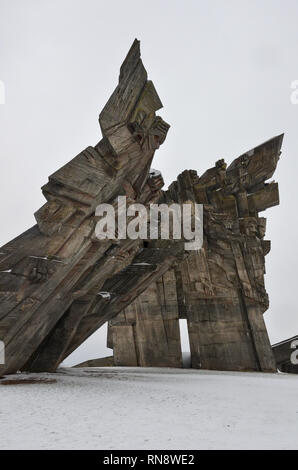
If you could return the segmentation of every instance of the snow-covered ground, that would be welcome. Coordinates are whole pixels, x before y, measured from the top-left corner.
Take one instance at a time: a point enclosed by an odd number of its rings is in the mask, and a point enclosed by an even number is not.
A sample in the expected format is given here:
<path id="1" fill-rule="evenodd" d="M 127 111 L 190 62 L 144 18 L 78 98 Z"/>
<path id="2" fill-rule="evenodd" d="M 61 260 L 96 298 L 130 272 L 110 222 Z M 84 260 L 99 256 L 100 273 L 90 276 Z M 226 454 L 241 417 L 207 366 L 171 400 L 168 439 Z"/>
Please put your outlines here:
<path id="1" fill-rule="evenodd" d="M 116 368 L 64 369 L 55 374 L 29 374 L 31 376 L 56 378 L 57 383 L 0 386 L 0 449 L 198 449 L 298 449 L 298 376 L 281 374 L 232 373 L 224 372 L 170 369 Z"/>

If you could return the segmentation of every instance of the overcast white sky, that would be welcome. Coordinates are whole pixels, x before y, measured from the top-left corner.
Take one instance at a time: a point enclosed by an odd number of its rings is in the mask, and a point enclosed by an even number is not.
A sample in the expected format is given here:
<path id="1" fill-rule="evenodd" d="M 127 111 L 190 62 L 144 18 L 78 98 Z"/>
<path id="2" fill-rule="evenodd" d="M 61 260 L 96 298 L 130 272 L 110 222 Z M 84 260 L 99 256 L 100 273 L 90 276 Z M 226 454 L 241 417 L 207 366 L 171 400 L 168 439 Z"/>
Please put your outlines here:
<path id="1" fill-rule="evenodd" d="M 155 156 L 154 167 L 160 169 L 167 185 L 184 169 L 196 169 L 200 175 L 218 159 L 225 158 L 227 162 L 275 135 L 285 132 L 283 152 L 275 177 L 279 184 L 281 205 L 263 213 L 268 219 L 267 239 L 272 239 L 272 251 L 267 257 L 266 285 L 270 298 L 270 307 L 265 316 L 271 340 L 275 342 L 298 333 L 297 288 L 297 246 L 298 106 L 290 103 L 291 82 L 298 79 L 298 0 L 118 0 L 0 0 L 0 78 L 6 85 L 6 105 L 0 105 L 0 198 L 1 221 L 0 246 L 34 224 L 33 214 L 44 202 L 40 189 L 49 175 L 87 146 L 96 144 L 101 137 L 98 121 L 98 114 L 116 85 L 120 66 L 134 38 L 140 39 L 143 61 L 164 105 L 161 115 L 172 126 L 165 143 Z M 102 329 L 86 342 L 72 357 L 70 363 L 105 355 L 105 333 Z"/>

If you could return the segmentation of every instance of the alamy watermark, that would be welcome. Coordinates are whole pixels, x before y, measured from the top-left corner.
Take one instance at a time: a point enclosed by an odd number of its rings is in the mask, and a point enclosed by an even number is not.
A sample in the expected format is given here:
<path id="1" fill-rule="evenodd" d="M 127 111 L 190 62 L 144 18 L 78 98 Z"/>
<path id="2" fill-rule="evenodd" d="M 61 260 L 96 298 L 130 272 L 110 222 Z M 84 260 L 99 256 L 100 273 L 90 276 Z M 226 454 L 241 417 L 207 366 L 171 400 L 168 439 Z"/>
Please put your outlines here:
<path id="1" fill-rule="evenodd" d="M 292 364 L 294 365 L 298 365 L 298 339 L 297 339 L 291 342 L 291 344 L 290 348 L 295 350 L 291 353 L 290 359 Z"/>
<path id="2" fill-rule="evenodd" d="M 116 206 L 109 204 L 101 204 L 97 206 L 95 216 L 99 218 L 95 228 L 95 234 L 98 239 L 105 239 L 118 240 L 130 238 L 134 240 L 138 239 L 149 240 L 163 239 L 186 240 L 185 245 L 185 250 L 198 250 L 202 247 L 203 241 L 203 205 L 190 202 L 183 204 L 174 203 L 170 204 L 151 204 L 148 206 L 138 203 L 127 204 L 127 200 L 126 196 L 118 196 Z"/>
<path id="3" fill-rule="evenodd" d="M 290 100 L 292 104 L 298 104 L 298 80 L 293 80 L 291 83 L 291 89 L 293 90 L 290 96 Z"/>

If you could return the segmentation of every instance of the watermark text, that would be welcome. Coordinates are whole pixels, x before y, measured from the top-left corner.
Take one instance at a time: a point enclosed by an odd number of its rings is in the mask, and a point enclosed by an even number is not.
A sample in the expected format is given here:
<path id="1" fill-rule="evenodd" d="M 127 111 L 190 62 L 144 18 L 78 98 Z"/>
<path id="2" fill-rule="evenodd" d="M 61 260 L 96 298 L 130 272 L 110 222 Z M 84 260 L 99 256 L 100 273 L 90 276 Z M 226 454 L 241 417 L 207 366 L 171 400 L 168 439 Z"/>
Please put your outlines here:
<path id="1" fill-rule="evenodd" d="M 149 240 L 161 239 L 166 240 L 185 240 L 185 250 L 198 250 L 202 247 L 203 241 L 203 205 L 191 202 L 182 204 L 175 203 L 169 204 L 150 204 L 149 207 L 138 203 L 133 203 L 127 206 L 127 200 L 126 196 L 118 196 L 116 206 L 109 204 L 101 204 L 97 206 L 95 216 L 99 218 L 95 228 L 95 234 L 98 239 L 106 239 L 119 240 L 128 238 L 134 240 L 138 239 Z"/>

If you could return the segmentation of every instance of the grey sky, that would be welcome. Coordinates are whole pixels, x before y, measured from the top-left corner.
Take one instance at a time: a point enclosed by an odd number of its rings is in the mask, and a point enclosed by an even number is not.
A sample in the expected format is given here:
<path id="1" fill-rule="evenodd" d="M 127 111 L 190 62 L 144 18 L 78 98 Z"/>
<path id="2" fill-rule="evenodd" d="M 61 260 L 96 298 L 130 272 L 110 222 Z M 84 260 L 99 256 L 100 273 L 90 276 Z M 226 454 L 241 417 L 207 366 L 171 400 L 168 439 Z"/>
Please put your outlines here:
<path id="1" fill-rule="evenodd" d="M 267 257 L 266 285 L 270 299 L 270 307 L 265 317 L 272 343 L 298 333 L 298 314 L 296 305 L 297 219 L 296 205 L 297 197 L 298 105 L 290 104 L 291 82 L 298 79 L 298 0 L 152 0 L 148 2 L 144 0 L 0 0 L 0 78 L 6 85 L 6 105 L 0 105 L 0 173 L 1 245 L 34 224 L 33 214 L 44 202 L 40 189 L 50 174 L 86 147 L 100 140 L 98 114 L 116 85 L 120 65 L 135 37 L 141 40 L 142 59 L 164 105 L 161 116 L 172 125 L 166 142 L 156 154 L 154 166 L 162 171 L 167 185 L 184 169 L 196 169 L 200 174 L 222 157 L 228 162 L 245 151 L 280 133 L 285 132 L 282 156 L 274 179 L 279 182 L 281 205 L 263 213 L 268 218 L 267 239 L 272 239 L 272 251 Z M 105 354 L 105 333 L 100 331 L 73 355 L 73 362 Z"/>

